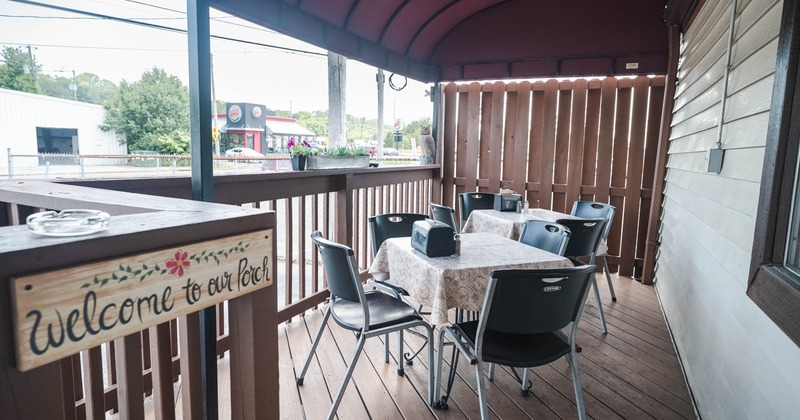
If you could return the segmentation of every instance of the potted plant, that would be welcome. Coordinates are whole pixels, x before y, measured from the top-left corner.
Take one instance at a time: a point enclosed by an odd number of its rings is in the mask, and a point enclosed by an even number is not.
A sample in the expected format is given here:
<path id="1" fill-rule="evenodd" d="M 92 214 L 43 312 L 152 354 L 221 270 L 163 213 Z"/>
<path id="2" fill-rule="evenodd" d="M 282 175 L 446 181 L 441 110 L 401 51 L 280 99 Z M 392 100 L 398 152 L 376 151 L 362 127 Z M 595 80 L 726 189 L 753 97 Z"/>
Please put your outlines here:
<path id="1" fill-rule="evenodd" d="M 316 151 L 310 156 L 308 162 L 308 169 L 322 169 L 345 168 L 365 168 L 369 166 L 370 153 L 361 148 L 350 146 L 342 146 L 333 148 L 326 148 Z"/>
<path id="2" fill-rule="evenodd" d="M 310 144 L 303 140 L 296 140 L 292 137 L 287 145 L 291 157 L 292 165 L 292 169 L 296 171 L 301 171 L 306 169 L 307 159 L 311 152 Z"/>

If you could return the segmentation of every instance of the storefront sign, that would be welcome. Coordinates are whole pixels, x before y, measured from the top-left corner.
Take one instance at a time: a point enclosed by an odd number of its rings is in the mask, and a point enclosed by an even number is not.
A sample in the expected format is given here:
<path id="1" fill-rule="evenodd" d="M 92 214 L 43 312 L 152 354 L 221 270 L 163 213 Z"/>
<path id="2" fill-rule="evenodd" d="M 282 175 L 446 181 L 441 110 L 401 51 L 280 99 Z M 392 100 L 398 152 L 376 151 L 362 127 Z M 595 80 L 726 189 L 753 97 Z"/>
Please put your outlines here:
<path id="1" fill-rule="evenodd" d="M 269 229 L 200 243 L 11 279 L 11 286 L 18 369 L 25 371 L 150 327 L 271 285 L 273 281 L 272 265 L 273 230 Z"/>

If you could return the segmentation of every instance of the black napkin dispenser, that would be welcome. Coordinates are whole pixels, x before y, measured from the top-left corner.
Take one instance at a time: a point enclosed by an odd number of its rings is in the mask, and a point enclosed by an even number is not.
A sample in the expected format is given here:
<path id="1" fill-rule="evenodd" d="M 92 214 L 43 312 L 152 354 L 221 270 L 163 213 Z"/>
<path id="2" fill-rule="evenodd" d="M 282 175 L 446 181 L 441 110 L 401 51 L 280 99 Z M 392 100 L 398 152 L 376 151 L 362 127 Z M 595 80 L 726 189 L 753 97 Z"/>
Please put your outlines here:
<path id="1" fill-rule="evenodd" d="M 430 219 L 423 220 L 414 222 L 412 230 L 411 243 L 413 248 L 429 257 L 436 257 L 449 256 L 455 254 L 455 248 L 454 231 L 448 224 Z"/>
<path id="2" fill-rule="evenodd" d="M 517 208 L 517 203 L 521 202 L 521 195 L 517 194 L 496 194 L 494 201 L 494 210 L 504 212 L 515 212 Z"/>

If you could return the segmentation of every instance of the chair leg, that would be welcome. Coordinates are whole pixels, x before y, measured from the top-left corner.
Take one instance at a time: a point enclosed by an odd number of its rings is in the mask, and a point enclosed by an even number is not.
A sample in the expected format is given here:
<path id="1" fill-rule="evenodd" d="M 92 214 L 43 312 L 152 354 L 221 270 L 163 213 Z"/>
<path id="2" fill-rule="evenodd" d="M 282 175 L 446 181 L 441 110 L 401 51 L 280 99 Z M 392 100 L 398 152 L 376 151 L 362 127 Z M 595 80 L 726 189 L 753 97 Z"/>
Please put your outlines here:
<path id="1" fill-rule="evenodd" d="M 428 382 L 428 399 L 429 405 L 434 406 L 435 404 L 435 390 L 438 390 L 438 388 L 434 388 L 436 381 L 433 368 L 434 366 L 434 351 L 433 347 L 434 329 L 430 326 L 425 326 L 428 331 L 428 364 L 429 368 L 428 371 L 429 375 Z"/>
<path id="2" fill-rule="evenodd" d="M 612 299 L 612 301 L 616 302 L 617 300 L 614 289 L 613 285 L 609 268 L 608 269 L 607 256 L 603 254 L 602 258 L 603 260 L 604 270 L 607 280 L 610 292 Z"/>
<path id="3" fill-rule="evenodd" d="M 605 319 L 604 314 L 603 308 L 596 280 L 596 276 L 594 274 L 592 277 L 592 286 L 594 290 L 595 297 L 600 320 L 603 333 L 607 335 L 607 327 Z"/>
<path id="4" fill-rule="evenodd" d="M 389 343 L 389 335 L 388 333 L 384 335 L 384 347 L 385 363 L 389 363 L 390 358 Z"/>
<path id="5" fill-rule="evenodd" d="M 530 387 L 528 387 L 529 378 L 528 377 L 530 368 L 525 367 L 524 369 L 523 367 L 523 374 L 521 384 L 521 395 L 524 396 L 528 396 L 529 394 Z"/>
<path id="6" fill-rule="evenodd" d="M 305 375 L 312 359 L 325 327 L 330 317 L 330 306 L 326 307 L 324 317 L 316 334 L 310 350 L 302 369 L 300 375 L 296 378 L 296 382 L 298 385 L 302 385 L 304 380 Z"/>
<path id="7" fill-rule="evenodd" d="M 442 375 L 443 363 L 444 356 L 443 352 L 444 348 L 444 336 L 446 332 L 444 328 L 442 328 L 439 333 L 438 350 L 438 359 L 436 367 L 437 371 L 436 372 L 434 386 L 434 391 L 437 395 L 440 392 Z M 433 406 L 436 408 L 445 408 L 441 405 L 446 402 L 441 401 L 441 397 L 436 397 L 436 401 L 435 401 Z M 429 343 L 432 352 L 433 342 Z M 432 369 L 433 364 L 429 365 Z M 453 351 L 457 351 L 455 347 Z"/>
<path id="8" fill-rule="evenodd" d="M 495 369 L 495 364 L 493 363 L 489 363 L 488 370 L 488 379 L 493 382 Z"/>
<path id="9" fill-rule="evenodd" d="M 366 338 L 365 334 L 361 334 L 349 364 L 348 365 L 347 370 L 340 386 L 332 406 L 328 414 L 327 419 L 329 420 L 333 419 L 340 403 L 343 397 L 343 394 L 348 384 L 353 372 L 358 359 L 363 348 Z"/>
<path id="10" fill-rule="evenodd" d="M 400 376 L 404 376 L 404 369 L 403 367 L 405 358 L 403 356 L 404 341 L 403 334 L 403 329 L 398 332 L 398 352 L 397 365 L 398 363 L 397 374 Z"/>
<path id="11" fill-rule="evenodd" d="M 488 404 L 484 380 L 483 361 L 479 360 L 475 366 L 477 387 L 481 412 L 481 419 L 484 420 L 489 418 L 488 411 Z"/>
<path id="12" fill-rule="evenodd" d="M 580 374 L 578 368 L 577 354 L 570 353 L 566 356 L 569 363 L 571 370 L 573 385 L 575 393 L 579 420 L 585 420 L 586 418 L 585 408 L 580 380 Z"/>

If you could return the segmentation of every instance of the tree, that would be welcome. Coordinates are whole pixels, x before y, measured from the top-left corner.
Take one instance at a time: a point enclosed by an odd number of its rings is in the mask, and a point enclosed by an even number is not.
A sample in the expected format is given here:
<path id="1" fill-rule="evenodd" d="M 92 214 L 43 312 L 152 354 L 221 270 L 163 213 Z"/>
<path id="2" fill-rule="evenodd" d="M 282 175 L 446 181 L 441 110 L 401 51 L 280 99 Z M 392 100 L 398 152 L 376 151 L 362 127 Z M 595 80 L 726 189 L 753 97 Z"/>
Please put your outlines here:
<path id="1" fill-rule="evenodd" d="M 21 47 L 14 48 L 10 47 L 4 47 L 1 54 L 3 62 L 0 66 L 0 88 L 4 88 L 19 91 L 34 93 L 39 93 L 40 91 L 36 84 L 34 77 L 34 73 L 40 71 L 40 66 L 36 63 L 35 58 L 32 59 L 25 50 Z"/>
<path id="2" fill-rule="evenodd" d="M 164 70 L 157 68 L 144 72 L 140 80 L 132 83 L 122 80 L 116 94 L 105 106 L 106 112 L 104 123 L 100 128 L 106 131 L 114 130 L 122 144 L 127 144 L 129 150 L 153 150 L 163 153 L 177 153 L 184 143 L 181 139 L 188 138 L 190 121 L 189 112 L 189 99 L 188 90 L 176 76 L 167 74 Z"/>

